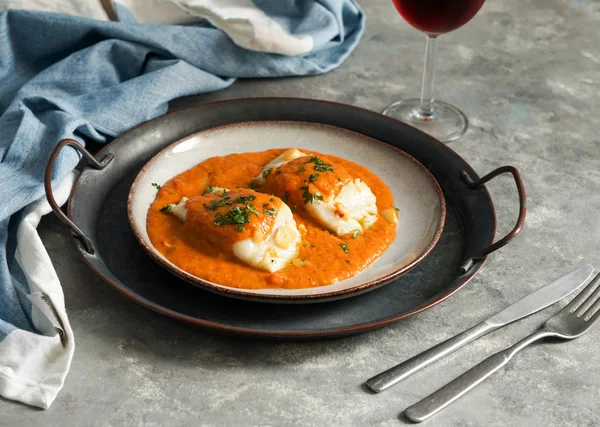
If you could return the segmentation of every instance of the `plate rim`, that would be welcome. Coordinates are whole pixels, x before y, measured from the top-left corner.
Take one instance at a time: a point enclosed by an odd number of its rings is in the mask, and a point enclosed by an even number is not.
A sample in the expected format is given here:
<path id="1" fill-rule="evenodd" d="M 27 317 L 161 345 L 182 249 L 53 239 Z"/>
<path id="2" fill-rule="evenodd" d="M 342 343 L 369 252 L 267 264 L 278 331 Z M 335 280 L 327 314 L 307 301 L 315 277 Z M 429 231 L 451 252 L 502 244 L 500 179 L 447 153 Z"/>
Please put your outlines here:
<path id="1" fill-rule="evenodd" d="M 171 143 L 158 152 L 140 169 L 129 190 L 127 201 L 127 215 L 130 226 L 137 241 L 148 255 L 163 268 L 172 274 L 201 289 L 230 297 L 251 301 L 271 303 L 310 303 L 325 302 L 357 296 L 385 285 L 405 274 L 414 268 L 428 256 L 438 243 L 444 229 L 447 211 L 445 198 L 442 189 L 437 180 L 433 175 L 422 163 L 406 152 L 388 143 L 349 129 L 327 124 L 303 121 L 283 120 L 254 120 L 252 121 L 236 122 L 203 129 Z M 290 124 L 323 128 L 350 133 L 364 140 L 390 148 L 416 165 L 419 170 L 424 173 L 432 184 L 440 204 L 440 212 L 437 228 L 427 247 L 414 259 L 403 267 L 383 276 L 359 284 L 351 288 L 316 294 L 303 295 L 283 294 L 263 294 L 253 293 L 249 290 L 220 285 L 193 275 L 160 256 L 157 250 L 145 242 L 137 225 L 134 220 L 133 207 L 133 199 L 137 185 L 146 173 L 147 169 L 173 147 L 198 136 L 231 128 L 260 125 L 265 123 Z"/>

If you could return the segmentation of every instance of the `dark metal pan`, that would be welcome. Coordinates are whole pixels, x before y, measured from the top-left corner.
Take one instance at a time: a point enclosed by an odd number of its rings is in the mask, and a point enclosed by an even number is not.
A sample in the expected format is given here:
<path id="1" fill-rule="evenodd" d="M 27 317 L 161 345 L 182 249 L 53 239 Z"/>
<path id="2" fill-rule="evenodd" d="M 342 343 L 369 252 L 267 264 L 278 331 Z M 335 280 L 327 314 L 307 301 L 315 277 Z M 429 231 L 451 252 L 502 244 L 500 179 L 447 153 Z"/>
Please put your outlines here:
<path id="1" fill-rule="evenodd" d="M 512 166 L 501 167 L 480 178 L 464 160 L 441 142 L 407 125 L 370 111 L 342 104 L 306 99 L 274 98 L 257 98 L 215 102 L 167 114 L 137 127 L 116 139 L 93 156 L 72 140 L 62 140 L 51 155 L 46 173 L 46 191 L 48 199 L 56 214 L 72 229 L 79 252 L 92 270 L 117 290 L 147 308 L 185 322 L 219 331 L 254 336 L 285 338 L 335 337 L 359 333 L 389 324 L 431 307 L 445 299 L 461 288 L 480 270 L 489 254 L 505 245 L 520 232 L 525 220 L 526 200 L 524 188 L 518 171 Z M 441 239 L 433 251 L 414 269 L 385 287 L 349 299 L 306 305 L 277 305 L 237 300 L 205 291 L 176 278 L 156 264 L 142 249 L 133 235 L 127 216 L 127 198 L 131 184 L 142 167 L 160 150 L 185 136 L 207 129 L 232 123 L 266 120 L 315 122 L 345 128 L 396 146 L 421 162 L 435 177 L 443 189 L 447 204 L 446 224 Z M 494 206 L 484 183 L 503 173 L 511 173 L 517 185 L 520 207 L 517 223 L 510 233 L 494 243 L 496 224 Z M 86 161 L 71 193 L 67 216 L 58 208 L 51 193 L 50 180 L 53 164 L 61 149 L 68 145 L 80 151 Z"/>

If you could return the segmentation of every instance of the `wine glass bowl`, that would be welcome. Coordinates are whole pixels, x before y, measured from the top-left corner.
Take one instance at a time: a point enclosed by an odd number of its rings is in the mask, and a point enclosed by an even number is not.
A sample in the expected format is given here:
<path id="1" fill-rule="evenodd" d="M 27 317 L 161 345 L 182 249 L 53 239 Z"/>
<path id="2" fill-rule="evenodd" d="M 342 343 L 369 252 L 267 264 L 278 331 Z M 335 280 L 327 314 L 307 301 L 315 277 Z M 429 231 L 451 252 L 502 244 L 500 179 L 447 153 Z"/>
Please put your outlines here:
<path id="1" fill-rule="evenodd" d="M 431 36 L 435 36 L 456 30 L 471 20 L 483 5 L 485 0 L 392 0 L 397 10 L 406 21 L 415 28 Z"/>
<path id="2" fill-rule="evenodd" d="M 401 15 L 410 25 L 426 34 L 427 38 L 425 61 L 420 98 L 409 99 L 396 102 L 384 109 L 383 114 L 393 117 L 420 129 L 442 141 L 448 142 L 458 139 L 466 132 L 468 125 L 468 119 L 462 111 L 453 105 L 440 101 L 435 100 L 433 96 L 433 88 L 435 77 L 435 61 L 437 54 L 438 36 L 456 29 L 470 21 L 483 5 L 484 0 L 392 0 L 396 8 Z"/>

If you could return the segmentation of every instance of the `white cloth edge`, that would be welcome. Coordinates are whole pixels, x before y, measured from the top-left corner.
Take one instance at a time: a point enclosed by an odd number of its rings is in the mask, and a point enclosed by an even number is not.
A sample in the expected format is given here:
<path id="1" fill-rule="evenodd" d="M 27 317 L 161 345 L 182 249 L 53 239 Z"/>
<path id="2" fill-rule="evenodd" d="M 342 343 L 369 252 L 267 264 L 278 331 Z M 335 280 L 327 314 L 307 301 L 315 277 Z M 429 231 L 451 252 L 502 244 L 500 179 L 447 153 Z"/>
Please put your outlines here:
<path id="1" fill-rule="evenodd" d="M 31 294 L 41 292 L 49 298 L 60 320 L 67 339 L 63 347 L 60 337 L 51 324 L 36 308 L 32 306 L 32 316 L 34 324 L 38 329 L 52 335 L 41 335 L 23 330 L 15 330 L 0 342 L 0 395 L 31 405 L 47 409 L 52 403 L 62 388 L 70 367 L 75 348 L 74 338 L 65 307 L 63 290 L 50 258 L 36 229 L 42 216 L 52 212 L 45 196 L 25 208 L 17 232 L 17 246 L 15 256 L 27 280 Z M 75 179 L 75 171 L 66 176 L 54 190 L 55 199 L 60 206 L 66 203 Z"/>
<path id="2" fill-rule="evenodd" d="M 139 23 L 154 24 L 183 24 L 205 19 L 218 28 L 222 30 L 238 45 L 246 49 L 290 56 L 302 55 L 311 51 L 314 46 L 314 39 L 309 35 L 293 35 L 284 30 L 282 26 L 267 15 L 250 0 L 153 0 L 150 5 L 146 1 L 134 0 L 114 0 L 127 8 Z"/>

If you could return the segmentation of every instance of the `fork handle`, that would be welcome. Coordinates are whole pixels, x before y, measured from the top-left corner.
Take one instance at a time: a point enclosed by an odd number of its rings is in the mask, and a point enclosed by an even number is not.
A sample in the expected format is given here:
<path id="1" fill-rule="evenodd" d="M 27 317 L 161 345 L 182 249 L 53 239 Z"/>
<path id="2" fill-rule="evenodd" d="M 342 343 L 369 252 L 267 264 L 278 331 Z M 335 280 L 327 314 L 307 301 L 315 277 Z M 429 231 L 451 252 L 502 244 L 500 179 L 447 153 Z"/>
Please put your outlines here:
<path id="1" fill-rule="evenodd" d="M 425 420 L 441 410 L 459 398 L 478 385 L 509 362 L 515 354 L 530 344 L 538 340 L 555 334 L 550 331 L 543 329 L 536 332 L 506 349 L 494 354 L 481 362 L 477 365 L 425 398 L 405 410 L 405 416 L 410 420 L 416 422 L 420 422 Z"/>

